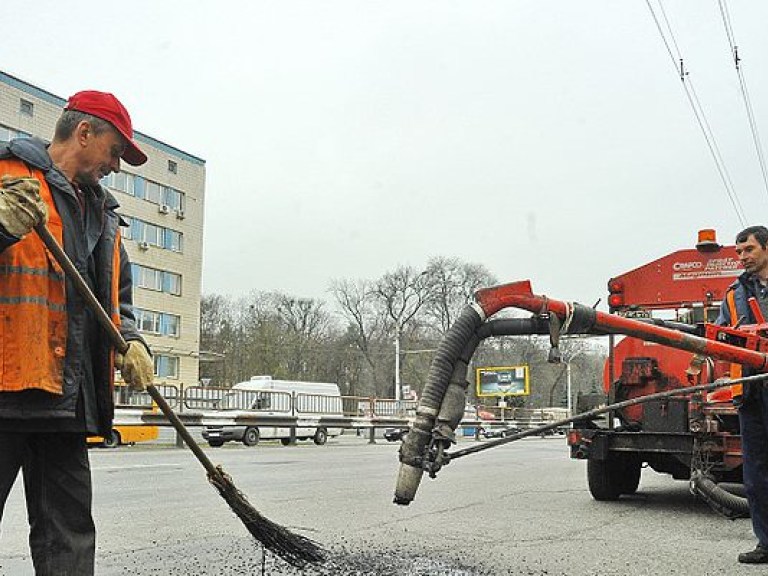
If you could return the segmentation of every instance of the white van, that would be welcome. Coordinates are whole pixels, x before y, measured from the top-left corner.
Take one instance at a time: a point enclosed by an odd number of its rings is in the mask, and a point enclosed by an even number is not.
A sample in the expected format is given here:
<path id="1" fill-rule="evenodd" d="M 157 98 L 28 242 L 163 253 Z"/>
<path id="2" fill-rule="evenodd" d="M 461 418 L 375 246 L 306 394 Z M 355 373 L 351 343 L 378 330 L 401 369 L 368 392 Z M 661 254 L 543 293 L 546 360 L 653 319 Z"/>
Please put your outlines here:
<path id="1" fill-rule="evenodd" d="M 231 410 L 267 416 L 296 416 L 300 424 L 326 416 L 343 416 L 341 395 L 337 384 L 327 383 L 273 380 L 271 376 L 254 376 L 248 381 L 235 384 L 222 398 L 217 408 L 221 410 Z M 229 425 L 206 425 L 202 431 L 203 438 L 213 447 L 221 446 L 228 441 L 240 441 L 247 446 L 254 446 L 262 439 L 279 439 L 284 446 L 291 442 L 291 427 Z M 318 445 L 326 444 L 328 437 L 335 437 L 341 434 L 341 428 L 331 428 L 307 425 L 295 427 L 295 436 L 298 441 L 311 439 Z"/>

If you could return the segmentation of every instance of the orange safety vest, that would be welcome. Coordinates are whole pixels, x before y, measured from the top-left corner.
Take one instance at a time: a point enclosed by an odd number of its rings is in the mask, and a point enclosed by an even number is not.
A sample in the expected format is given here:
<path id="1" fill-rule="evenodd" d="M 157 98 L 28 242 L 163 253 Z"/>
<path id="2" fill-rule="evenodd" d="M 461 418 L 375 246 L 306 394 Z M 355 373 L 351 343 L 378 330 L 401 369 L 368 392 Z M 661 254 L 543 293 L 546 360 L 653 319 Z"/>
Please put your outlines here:
<path id="1" fill-rule="evenodd" d="M 739 318 L 735 302 L 735 289 L 731 288 L 726 291 L 726 301 L 730 315 L 730 322 L 731 326 L 735 326 L 738 322 Z M 732 363 L 730 367 L 730 377 L 733 379 L 737 379 L 742 377 L 743 370 L 741 364 Z M 734 400 L 743 396 L 743 385 L 741 383 L 730 386 Z"/>
<path id="2" fill-rule="evenodd" d="M 2 360 L 0 364 L 0 392 L 12 392 L 30 389 L 39 389 L 56 394 L 62 393 L 67 337 L 67 321 L 64 272 L 36 234 L 32 232 L 0 253 L 0 341 Z M 0 174 L 36 178 L 40 183 L 40 195 L 48 206 L 49 218 L 47 227 L 62 246 L 62 223 L 43 173 L 32 169 L 18 159 L 0 160 Z"/>

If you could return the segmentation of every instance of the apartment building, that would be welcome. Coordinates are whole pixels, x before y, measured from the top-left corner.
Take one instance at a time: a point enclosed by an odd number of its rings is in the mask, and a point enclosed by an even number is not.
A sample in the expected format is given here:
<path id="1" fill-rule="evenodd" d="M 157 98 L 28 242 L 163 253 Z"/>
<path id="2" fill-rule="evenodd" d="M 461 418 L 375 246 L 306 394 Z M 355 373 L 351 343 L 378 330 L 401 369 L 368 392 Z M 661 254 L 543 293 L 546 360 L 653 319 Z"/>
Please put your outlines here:
<path id="1" fill-rule="evenodd" d="M 202 159 L 140 132 L 135 132 L 135 139 L 148 157 L 148 161 L 138 168 L 122 163 L 123 172 L 106 177 L 102 183 L 110 189 L 121 205 L 120 212 L 129 225 L 122 229 L 125 246 L 132 260 L 134 285 L 134 304 L 139 328 L 154 353 L 156 383 L 197 385 L 199 377 L 199 329 L 202 263 L 203 213 L 205 185 L 205 163 Z M 56 121 L 67 103 L 65 99 L 6 73 L 0 71 L 0 140 L 33 136 L 51 139 Z"/>

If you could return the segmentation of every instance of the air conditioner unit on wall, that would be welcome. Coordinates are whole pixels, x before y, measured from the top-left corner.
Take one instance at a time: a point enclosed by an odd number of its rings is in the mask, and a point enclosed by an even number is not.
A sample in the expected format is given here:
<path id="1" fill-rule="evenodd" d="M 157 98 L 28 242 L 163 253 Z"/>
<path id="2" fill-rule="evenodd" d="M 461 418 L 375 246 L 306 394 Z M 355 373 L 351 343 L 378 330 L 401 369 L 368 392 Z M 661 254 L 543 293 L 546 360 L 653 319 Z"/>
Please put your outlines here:
<path id="1" fill-rule="evenodd" d="M 142 242 L 138 242 L 138 245 L 139 249 L 144 250 L 148 250 L 150 246 L 149 242 L 143 241 Z"/>
<path id="2" fill-rule="evenodd" d="M 158 211 L 163 214 L 168 214 L 170 210 L 170 208 L 168 205 L 164 204 L 160 204 L 158 208 Z"/>

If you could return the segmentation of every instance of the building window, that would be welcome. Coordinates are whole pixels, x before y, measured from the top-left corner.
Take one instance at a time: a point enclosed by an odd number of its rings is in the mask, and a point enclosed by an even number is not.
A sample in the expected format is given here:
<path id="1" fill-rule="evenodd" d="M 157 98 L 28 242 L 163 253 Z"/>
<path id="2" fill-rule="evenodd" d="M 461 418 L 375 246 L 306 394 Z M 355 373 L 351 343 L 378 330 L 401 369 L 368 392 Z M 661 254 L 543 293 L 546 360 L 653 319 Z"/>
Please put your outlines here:
<path id="1" fill-rule="evenodd" d="M 165 231 L 164 243 L 164 247 L 169 250 L 180 253 L 183 251 L 182 234 L 179 232 L 167 228 L 163 230 Z"/>
<path id="2" fill-rule="evenodd" d="M 20 114 L 31 117 L 33 116 L 34 106 L 33 102 L 24 99 L 20 99 Z"/>
<path id="3" fill-rule="evenodd" d="M 110 188 L 136 197 L 158 205 L 166 205 L 171 209 L 178 212 L 185 209 L 185 194 L 177 189 L 148 180 L 140 176 L 126 172 L 110 173 L 102 179 L 101 184 Z M 17 136 L 18 132 L 7 129 L 6 133 L 0 125 L 0 140 L 7 139 Z"/>
<path id="4" fill-rule="evenodd" d="M 131 195 L 135 195 L 135 175 L 125 172 L 119 172 L 117 173 L 111 173 L 103 178 L 100 182 L 102 185 L 121 192 Z"/>
<path id="5" fill-rule="evenodd" d="M 140 332 L 154 334 L 160 334 L 160 314 L 156 312 L 144 310 L 135 307 L 135 311 L 137 327 Z"/>
<path id="6" fill-rule="evenodd" d="M 181 317 L 177 315 L 135 308 L 136 321 L 138 329 L 140 332 L 158 335 L 162 335 L 176 337 L 180 337 L 180 327 Z"/>
<path id="7" fill-rule="evenodd" d="M 185 197 L 184 193 L 180 191 L 173 188 L 166 188 L 166 203 L 173 209 L 177 211 L 183 211 L 185 207 Z"/>
<path id="8" fill-rule="evenodd" d="M 164 228 L 156 225 L 147 223 L 143 223 L 144 225 L 144 229 L 143 240 L 154 246 L 163 247 Z"/>
<path id="9" fill-rule="evenodd" d="M 145 200 L 149 201 L 155 204 L 162 204 L 162 187 L 158 184 L 154 182 L 150 181 L 146 181 L 145 186 Z"/>
<path id="10" fill-rule="evenodd" d="M 136 315 L 136 325 L 140 332 L 162 336 L 172 336 L 175 338 L 181 337 L 181 316 L 164 312 L 156 312 L 152 310 L 144 310 L 140 308 L 135 308 L 134 312 Z"/>
<path id="11" fill-rule="evenodd" d="M 121 215 L 122 219 L 126 221 L 126 226 L 121 226 L 121 235 L 123 239 L 132 239 L 132 235 L 131 218 Z"/>
<path id="12" fill-rule="evenodd" d="M 181 275 L 176 273 L 168 272 L 163 272 L 163 291 L 172 295 L 181 296 Z"/>
<path id="13" fill-rule="evenodd" d="M 179 337 L 180 335 L 180 316 L 163 313 L 161 319 L 161 333 L 168 336 Z"/>
<path id="14" fill-rule="evenodd" d="M 132 263 L 132 273 L 134 286 L 146 289 L 165 293 L 177 296 L 181 296 L 181 275 L 176 273 L 147 267 L 136 263 Z"/>
<path id="15" fill-rule="evenodd" d="M 174 174 L 177 174 L 178 166 L 176 162 L 172 160 L 168 159 L 168 171 Z"/>
<path id="16" fill-rule="evenodd" d="M 151 245 L 180 253 L 183 252 L 183 237 L 182 233 L 174 230 L 146 222 L 135 218 L 130 218 L 131 226 L 130 237 L 138 242 L 145 242 Z"/>
<path id="17" fill-rule="evenodd" d="M 2 125 L 0 125 L 0 141 L 9 141 L 15 138 L 27 138 L 32 136 L 28 133 L 18 130 Z"/>
<path id="18" fill-rule="evenodd" d="M 179 375 L 179 357 L 162 354 L 156 354 L 154 357 L 154 371 L 156 376 L 163 378 L 171 378 L 176 379 Z"/>

